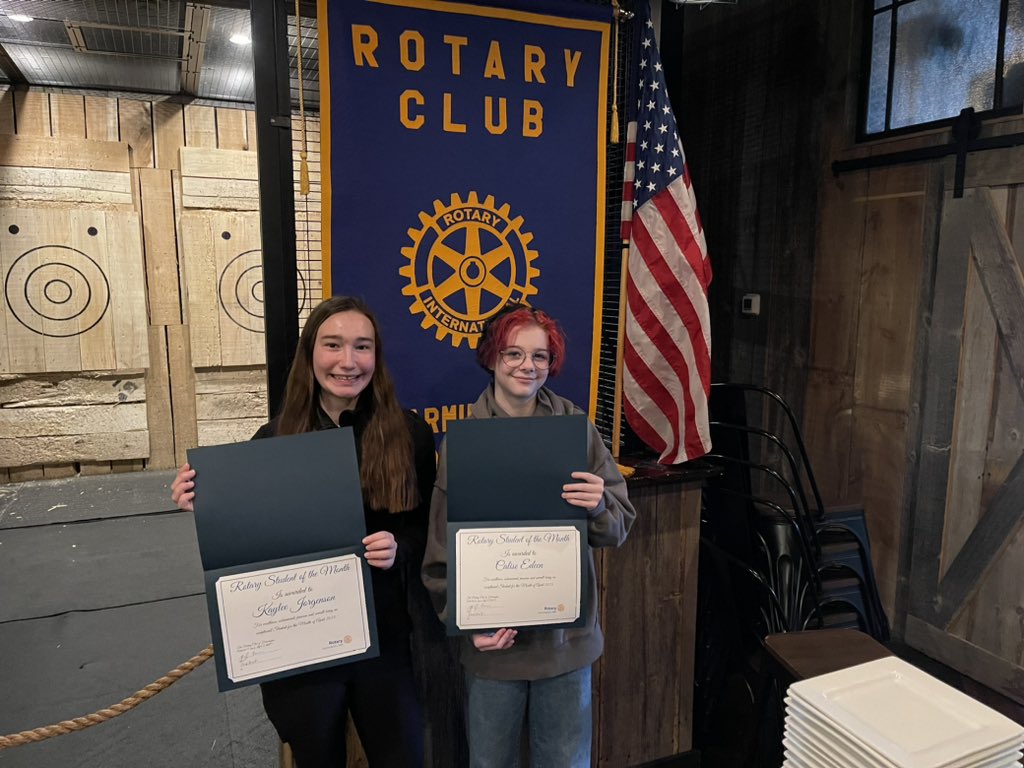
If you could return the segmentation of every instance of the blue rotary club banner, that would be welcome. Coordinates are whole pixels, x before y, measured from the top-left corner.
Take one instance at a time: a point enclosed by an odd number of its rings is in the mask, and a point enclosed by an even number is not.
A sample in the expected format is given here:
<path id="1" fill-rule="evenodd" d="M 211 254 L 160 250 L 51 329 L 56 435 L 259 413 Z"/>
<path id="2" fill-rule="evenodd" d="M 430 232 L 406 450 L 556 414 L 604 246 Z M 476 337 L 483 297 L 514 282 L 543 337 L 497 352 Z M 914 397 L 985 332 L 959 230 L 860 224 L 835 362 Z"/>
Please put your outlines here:
<path id="1" fill-rule="evenodd" d="M 385 353 L 403 404 L 419 411 L 438 433 L 452 420 L 463 417 L 489 379 L 474 360 L 482 323 L 510 300 L 539 306 L 562 322 L 569 346 L 563 371 L 549 385 L 593 414 L 595 405 L 604 240 L 606 105 L 611 7 L 569 0 L 533 0 L 490 5 L 424 0 L 320 0 L 321 100 L 325 293 L 358 295 L 368 302 L 380 321 Z"/>

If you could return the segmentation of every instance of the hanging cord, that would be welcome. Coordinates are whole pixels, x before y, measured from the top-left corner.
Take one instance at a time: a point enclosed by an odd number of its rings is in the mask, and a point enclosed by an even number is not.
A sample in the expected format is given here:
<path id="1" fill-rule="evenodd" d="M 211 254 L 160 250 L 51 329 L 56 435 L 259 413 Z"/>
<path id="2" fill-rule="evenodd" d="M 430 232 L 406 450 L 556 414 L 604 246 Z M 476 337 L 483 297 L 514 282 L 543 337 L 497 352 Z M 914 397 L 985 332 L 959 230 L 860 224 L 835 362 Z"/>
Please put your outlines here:
<path id="1" fill-rule="evenodd" d="M 302 19 L 300 13 L 300 0 L 295 0 L 295 8 L 297 39 L 297 57 L 300 127 L 301 135 L 300 168 L 300 193 L 304 196 L 308 196 L 310 189 L 309 171 L 307 159 L 307 143 L 304 100 L 303 52 L 302 37 Z"/>
<path id="2" fill-rule="evenodd" d="M 213 656 L 213 646 L 210 645 L 188 660 L 136 693 L 118 703 L 94 713 L 55 724 L 5 736 L 0 736 L 0 750 L 40 741 L 100 724 L 131 710 L 144 701 L 153 697 L 192 671 Z"/>
<path id="3" fill-rule="evenodd" d="M 619 72 L 619 25 L 621 21 L 619 4 L 617 0 L 612 0 L 614 20 L 613 24 L 614 32 L 613 41 L 614 53 L 613 76 L 612 113 L 611 121 L 610 138 L 611 143 L 615 144 L 619 142 L 618 86 Z"/>

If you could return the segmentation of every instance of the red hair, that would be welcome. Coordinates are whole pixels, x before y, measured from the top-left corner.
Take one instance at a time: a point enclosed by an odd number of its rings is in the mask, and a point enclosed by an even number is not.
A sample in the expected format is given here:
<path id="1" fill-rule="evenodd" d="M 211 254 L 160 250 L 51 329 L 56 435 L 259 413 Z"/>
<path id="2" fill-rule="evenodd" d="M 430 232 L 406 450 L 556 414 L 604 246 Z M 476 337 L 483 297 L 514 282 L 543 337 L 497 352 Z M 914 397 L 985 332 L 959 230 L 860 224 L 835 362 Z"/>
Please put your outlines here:
<path id="1" fill-rule="evenodd" d="M 486 322 L 476 351 L 479 364 L 487 370 L 492 372 L 496 366 L 500 351 L 504 349 L 511 337 L 522 328 L 533 325 L 541 328 L 548 336 L 548 347 L 551 357 L 549 375 L 554 376 L 559 373 L 565 358 L 565 335 L 558 323 L 544 311 L 521 304 L 509 304 Z"/>

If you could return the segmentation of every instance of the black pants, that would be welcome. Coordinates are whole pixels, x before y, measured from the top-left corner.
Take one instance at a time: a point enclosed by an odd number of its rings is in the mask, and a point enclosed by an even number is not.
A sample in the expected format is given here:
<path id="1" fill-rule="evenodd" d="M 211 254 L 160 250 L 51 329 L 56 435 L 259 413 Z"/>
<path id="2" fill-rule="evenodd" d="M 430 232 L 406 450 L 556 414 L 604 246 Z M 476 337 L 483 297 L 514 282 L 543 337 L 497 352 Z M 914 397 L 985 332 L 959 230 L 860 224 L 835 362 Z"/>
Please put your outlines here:
<path id="1" fill-rule="evenodd" d="M 294 676 L 262 685 L 264 708 L 281 739 L 289 744 L 298 768 L 343 768 L 346 764 L 346 715 L 349 710 L 371 768 L 420 768 L 423 764 L 423 720 L 407 651 L 389 654 L 386 648 L 379 658 Z"/>

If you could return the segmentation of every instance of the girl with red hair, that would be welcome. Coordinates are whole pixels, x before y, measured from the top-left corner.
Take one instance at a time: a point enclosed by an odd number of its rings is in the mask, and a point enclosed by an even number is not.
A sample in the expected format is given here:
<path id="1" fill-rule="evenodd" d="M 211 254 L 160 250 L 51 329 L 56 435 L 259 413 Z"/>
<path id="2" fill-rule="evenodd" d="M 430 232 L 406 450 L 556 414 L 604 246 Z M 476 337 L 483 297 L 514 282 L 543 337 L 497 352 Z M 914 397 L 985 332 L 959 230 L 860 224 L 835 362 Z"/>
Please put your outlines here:
<path id="1" fill-rule="evenodd" d="M 459 650 L 467 681 L 467 734 L 472 768 L 510 768 L 517 765 L 523 724 L 527 717 L 532 767 L 589 768 L 592 738 L 591 665 L 603 652 L 603 637 L 597 619 L 597 599 L 591 599 L 585 625 L 577 629 L 501 629 L 493 633 L 478 633 L 462 639 Z M 477 350 L 477 360 L 493 377 L 472 408 L 473 419 L 580 414 L 582 409 L 545 387 L 548 378 L 557 374 L 565 360 L 565 337 L 557 323 L 543 311 L 516 303 L 503 309 L 486 323 Z M 561 495 L 565 501 L 588 511 L 588 543 L 593 547 L 621 546 L 636 516 L 627 496 L 625 482 L 593 424 L 588 423 L 588 467 L 568 477 Z M 443 444 L 430 511 L 430 524 L 422 576 L 442 622 L 447 616 L 447 453 Z M 589 594 L 597 595 L 593 556 L 588 552 L 583 577 L 589 581 Z"/>

